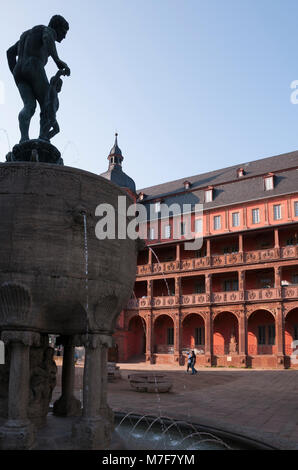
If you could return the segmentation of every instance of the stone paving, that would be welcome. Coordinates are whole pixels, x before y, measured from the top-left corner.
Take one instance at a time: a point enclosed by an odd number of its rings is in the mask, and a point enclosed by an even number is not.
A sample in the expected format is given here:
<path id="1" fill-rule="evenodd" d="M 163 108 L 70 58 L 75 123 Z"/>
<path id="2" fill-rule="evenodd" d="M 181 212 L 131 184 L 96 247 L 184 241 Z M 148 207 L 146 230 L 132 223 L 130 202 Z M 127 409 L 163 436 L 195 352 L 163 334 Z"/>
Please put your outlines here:
<path id="1" fill-rule="evenodd" d="M 178 419 L 209 426 L 219 429 L 237 433 L 260 441 L 281 449 L 298 449 L 298 370 L 260 370 L 225 368 L 198 368 L 198 375 L 187 374 L 184 367 L 165 365 L 151 365 L 144 363 L 135 363 L 119 364 L 122 378 L 108 385 L 108 401 L 113 410 L 127 413 L 132 412 L 142 415 L 166 416 Z M 133 390 L 129 384 L 128 377 L 132 372 L 149 371 L 164 371 L 173 382 L 173 390 L 168 393 L 140 393 Z M 83 368 L 81 363 L 76 366 L 76 396 L 81 398 Z M 54 393 L 54 400 L 59 396 L 60 377 Z M 61 373 L 61 367 L 59 367 L 59 378 Z"/>

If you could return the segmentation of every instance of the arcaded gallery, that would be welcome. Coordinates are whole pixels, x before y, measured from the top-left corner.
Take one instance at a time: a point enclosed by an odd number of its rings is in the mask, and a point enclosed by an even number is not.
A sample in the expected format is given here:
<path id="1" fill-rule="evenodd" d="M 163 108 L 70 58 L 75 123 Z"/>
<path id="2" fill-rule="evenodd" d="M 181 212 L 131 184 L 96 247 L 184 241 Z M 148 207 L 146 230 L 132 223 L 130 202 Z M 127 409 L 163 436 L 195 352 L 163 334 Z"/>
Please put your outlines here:
<path id="1" fill-rule="evenodd" d="M 113 347 L 110 351 L 111 359 L 121 362 L 145 360 L 153 364 L 164 363 L 184 364 L 187 352 L 192 349 L 196 350 L 198 366 L 216 366 L 278 368 L 297 367 L 298 329 L 298 201 L 297 185 L 298 151 L 238 165 L 136 191 L 136 201 L 148 208 L 148 236 L 146 249 L 139 253 L 135 285 L 133 295 L 118 320 Z M 193 233 L 202 232 L 203 242 L 199 250 L 185 250 L 185 224 L 182 219 L 179 239 L 173 237 L 174 217 L 163 220 L 161 209 L 162 205 L 189 204 L 193 207 L 198 203 L 203 204 L 203 211 L 200 216 L 194 211 L 188 219 Z M 121 164 L 123 157 L 118 146 L 114 146 L 109 157 L 121 156 Z M 118 179 L 117 183 L 133 191 L 126 181 L 123 174 L 123 183 Z"/>

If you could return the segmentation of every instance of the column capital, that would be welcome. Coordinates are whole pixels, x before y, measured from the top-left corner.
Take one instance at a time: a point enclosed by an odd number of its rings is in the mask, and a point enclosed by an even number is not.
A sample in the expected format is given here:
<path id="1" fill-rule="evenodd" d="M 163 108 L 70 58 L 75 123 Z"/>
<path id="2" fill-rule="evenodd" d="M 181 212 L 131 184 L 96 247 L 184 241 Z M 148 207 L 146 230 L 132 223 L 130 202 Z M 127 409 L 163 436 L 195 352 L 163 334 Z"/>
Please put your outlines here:
<path id="1" fill-rule="evenodd" d="M 25 346 L 39 346 L 40 344 L 40 334 L 35 332 L 29 331 L 28 331 L 3 330 L 1 334 L 1 339 L 5 344 L 14 343 L 21 343 Z"/>
<path id="2" fill-rule="evenodd" d="M 106 348 L 112 347 L 112 336 L 101 334 L 87 333 L 89 334 L 80 335 L 76 335 L 74 338 L 74 345 L 81 345 L 85 347 L 85 348 L 94 349 L 100 348 L 101 346 L 108 347 Z"/>

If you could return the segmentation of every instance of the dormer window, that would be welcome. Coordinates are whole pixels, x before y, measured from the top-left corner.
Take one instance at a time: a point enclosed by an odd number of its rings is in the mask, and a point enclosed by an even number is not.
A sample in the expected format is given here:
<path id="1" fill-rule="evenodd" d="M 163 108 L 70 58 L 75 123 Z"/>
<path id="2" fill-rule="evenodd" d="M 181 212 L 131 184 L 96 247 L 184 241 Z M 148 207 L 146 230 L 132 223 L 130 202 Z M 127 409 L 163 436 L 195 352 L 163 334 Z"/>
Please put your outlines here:
<path id="1" fill-rule="evenodd" d="M 275 189 L 274 188 L 274 175 L 271 173 L 270 173 L 264 177 L 264 188 L 266 191 Z"/>
<path id="2" fill-rule="evenodd" d="M 238 168 L 237 171 L 237 177 L 239 178 L 244 176 L 244 169 L 242 168 Z"/>
<path id="3" fill-rule="evenodd" d="M 184 187 L 186 190 L 190 189 L 191 185 L 191 183 L 190 182 L 186 180 L 185 182 L 184 180 Z"/>
<path id="4" fill-rule="evenodd" d="M 205 190 L 205 201 L 206 203 L 214 201 L 213 200 L 213 189 L 214 188 L 210 187 Z"/>

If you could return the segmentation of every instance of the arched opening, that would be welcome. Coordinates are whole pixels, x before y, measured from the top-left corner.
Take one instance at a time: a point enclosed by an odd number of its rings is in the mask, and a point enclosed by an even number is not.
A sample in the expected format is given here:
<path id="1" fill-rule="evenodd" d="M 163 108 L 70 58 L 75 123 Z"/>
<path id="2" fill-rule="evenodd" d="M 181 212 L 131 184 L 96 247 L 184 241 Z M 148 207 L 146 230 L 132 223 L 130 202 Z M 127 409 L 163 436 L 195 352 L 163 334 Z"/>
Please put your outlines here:
<path id="1" fill-rule="evenodd" d="M 139 358 L 145 354 L 146 347 L 146 343 L 145 322 L 140 316 L 135 316 L 130 319 L 128 327 L 127 340 L 126 342 L 127 346 L 127 353 L 126 355 L 127 359 Z"/>
<path id="2" fill-rule="evenodd" d="M 294 308 L 293 310 L 289 311 L 285 319 L 285 355 L 290 356 L 294 353 L 295 356 L 298 352 L 297 350 L 298 348 L 298 308 Z M 298 367 L 298 356 L 291 358 L 291 366 Z"/>
<path id="3" fill-rule="evenodd" d="M 213 350 L 215 356 L 220 356 L 238 353 L 238 346 L 239 342 L 238 335 L 238 319 L 233 313 L 229 312 L 222 312 L 215 317 L 213 329 Z"/>
<path id="4" fill-rule="evenodd" d="M 187 315 L 182 324 L 182 348 L 187 350 L 192 349 L 199 349 L 202 354 L 205 350 L 205 330 L 204 319 L 198 314 L 193 314 Z"/>
<path id="5" fill-rule="evenodd" d="M 155 321 L 154 326 L 154 330 L 155 352 L 158 354 L 174 354 L 174 323 L 171 317 L 167 315 L 160 315 Z"/>
<path id="6" fill-rule="evenodd" d="M 254 356 L 257 355 L 270 355 L 275 354 L 276 350 L 275 327 L 275 320 L 273 315 L 269 311 L 260 309 L 256 311 L 249 317 L 248 322 L 248 355 Z"/>

